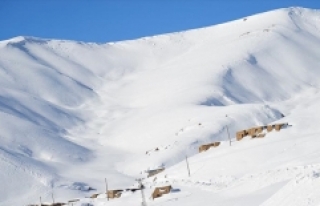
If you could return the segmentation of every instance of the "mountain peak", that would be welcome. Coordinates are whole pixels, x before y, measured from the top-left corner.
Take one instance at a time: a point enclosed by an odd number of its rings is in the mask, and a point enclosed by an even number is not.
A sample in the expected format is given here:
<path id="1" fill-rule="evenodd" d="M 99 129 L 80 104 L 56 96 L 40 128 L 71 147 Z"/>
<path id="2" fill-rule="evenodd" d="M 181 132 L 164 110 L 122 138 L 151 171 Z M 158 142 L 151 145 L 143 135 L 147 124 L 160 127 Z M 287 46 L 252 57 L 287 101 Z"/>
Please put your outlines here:
<path id="1" fill-rule="evenodd" d="M 27 43 L 40 43 L 42 44 L 48 42 L 48 39 L 39 38 L 30 36 L 19 36 L 6 40 L 0 41 L 0 45 L 4 45 L 2 46 L 9 45 L 24 44 Z"/>

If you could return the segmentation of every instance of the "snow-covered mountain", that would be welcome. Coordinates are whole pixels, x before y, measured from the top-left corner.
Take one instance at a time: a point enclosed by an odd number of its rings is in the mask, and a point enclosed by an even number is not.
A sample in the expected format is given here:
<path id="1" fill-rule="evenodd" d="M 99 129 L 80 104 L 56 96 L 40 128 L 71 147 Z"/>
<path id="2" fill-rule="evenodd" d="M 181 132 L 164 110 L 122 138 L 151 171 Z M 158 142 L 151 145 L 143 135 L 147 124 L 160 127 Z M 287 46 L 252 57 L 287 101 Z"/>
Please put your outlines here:
<path id="1" fill-rule="evenodd" d="M 179 191 L 153 201 L 147 198 L 148 205 L 319 205 L 320 201 L 320 152 L 318 107 L 320 103 L 320 60 L 320 11 L 302 8 L 287 8 L 267 12 L 211 27 L 120 42 L 101 44 L 23 37 L 18 37 L 0 42 L 0 182 L 4 185 L 0 189 L 0 206 L 25 205 L 39 202 L 39 198 L 50 203 L 53 193 L 56 201 L 65 201 L 75 198 L 83 198 L 81 202 L 90 202 L 95 205 L 140 205 L 139 193 L 125 194 L 122 198 L 108 202 L 104 199 L 84 199 L 92 194 L 105 191 L 104 179 L 108 179 L 109 188 L 126 188 L 135 183 L 135 178 L 145 176 L 145 170 L 166 167 L 165 171 L 159 174 L 156 179 L 145 179 L 147 197 L 155 185 L 167 182 L 173 185 Z M 261 139 L 247 139 L 235 142 L 236 131 L 259 125 L 267 125 L 275 122 L 288 122 L 291 126 L 278 132 L 273 132 Z M 221 145 L 204 153 L 197 154 L 199 145 L 221 140 Z M 191 177 L 186 173 L 185 156 L 189 157 Z M 231 148 L 228 141 L 228 130 L 233 140 Z"/>

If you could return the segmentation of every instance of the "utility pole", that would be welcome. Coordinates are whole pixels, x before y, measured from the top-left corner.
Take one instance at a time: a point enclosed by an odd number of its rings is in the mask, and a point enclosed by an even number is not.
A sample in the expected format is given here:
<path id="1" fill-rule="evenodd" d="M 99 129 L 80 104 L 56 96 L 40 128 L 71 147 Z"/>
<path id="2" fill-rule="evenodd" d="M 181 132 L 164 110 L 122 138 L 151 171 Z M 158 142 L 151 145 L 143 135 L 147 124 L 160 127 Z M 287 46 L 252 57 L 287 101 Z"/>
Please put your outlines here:
<path id="1" fill-rule="evenodd" d="M 144 186 L 142 183 L 142 181 L 139 177 L 138 181 L 140 189 L 141 189 L 142 203 L 141 205 L 143 206 L 147 206 L 145 199 L 144 190 L 143 192 Z"/>
<path id="2" fill-rule="evenodd" d="M 227 134 L 228 134 L 229 144 L 231 147 L 231 142 L 230 135 L 228 127 L 228 125 L 226 125 Z M 228 115 L 225 116 L 228 117 Z"/>
<path id="3" fill-rule="evenodd" d="M 189 178 L 190 176 L 190 171 L 187 155 L 186 157 L 186 161 L 188 173 Z"/>
<path id="4" fill-rule="evenodd" d="M 53 190 L 52 191 L 52 197 L 53 205 L 55 202 L 54 201 L 54 197 Z"/>
<path id="5" fill-rule="evenodd" d="M 109 201 L 108 190 L 108 185 L 107 178 L 105 178 L 106 191 L 107 201 Z"/>
<path id="6" fill-rule="evenodd" d="M 230 135 L 228 127 L 228 125 L 226 125 L 227 132 L 229 141 L 229 145 L 231 146 L 231 142 Z"/>
<path id="7" fill-rule="evenodd" d="M 40 197 L 40 206 L 42 206 L 41 195 Z"/>

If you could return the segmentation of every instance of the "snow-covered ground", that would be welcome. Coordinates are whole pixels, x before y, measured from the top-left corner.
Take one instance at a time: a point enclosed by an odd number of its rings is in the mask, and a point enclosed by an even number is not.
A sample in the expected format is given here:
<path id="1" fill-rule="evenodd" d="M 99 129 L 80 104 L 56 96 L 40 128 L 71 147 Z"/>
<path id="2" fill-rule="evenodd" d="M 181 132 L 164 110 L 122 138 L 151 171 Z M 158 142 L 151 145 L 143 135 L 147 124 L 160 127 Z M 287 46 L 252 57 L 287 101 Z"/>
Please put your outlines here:
<path id="1" fill-rule="evenodd" d="M 53 193 L 55 201 L 66 201 L 77 198 L 82 198 L 76 205 L 90 203 L 96 206 L 117 205 L 141 205 L 140 191 L 123 193 L 121 198 L 108 201 L 104 198 L 90 199 L 91 194 L 105 192 L 105 177 L 110 189 L 128 188 L 136 183 L 136 178 L 146 177 L 145 170 L 166 167 L 165 171 L 154 177 L 144 179 L 147 205 L 227 205 L 315 205 L 320 206 L 320 143 L 318 139 L 320 118 L 318 114 L 320 102 L 320 11 L 301 8 L 288 8 L 268 12 L 210 27 L 182 32 L 113 43 L 100 44 L 24 37 L 18 37 L 0 42 L 0 183 L 0 206 L 6 206 L 34 204 L 40 201 L 51 202 Z M 235 142 L 235 131 L 277 122 L 288 122 L 289 126 L 279 132 L 274 131 L 267 134 L 265 138 L 253 139 L 247 138 Z M 174 188 L 171 193 L 153 201 L 149 196 L 156 185 L 171 184 Z M 222 145 L 199 154 L 198 146 L 220 140 Z M 189 162 L 191 175 L 189 178 L 185 160 L 186 155 Z M 232 137 L 232 145 L 229 147 L 227 127 Z"/>

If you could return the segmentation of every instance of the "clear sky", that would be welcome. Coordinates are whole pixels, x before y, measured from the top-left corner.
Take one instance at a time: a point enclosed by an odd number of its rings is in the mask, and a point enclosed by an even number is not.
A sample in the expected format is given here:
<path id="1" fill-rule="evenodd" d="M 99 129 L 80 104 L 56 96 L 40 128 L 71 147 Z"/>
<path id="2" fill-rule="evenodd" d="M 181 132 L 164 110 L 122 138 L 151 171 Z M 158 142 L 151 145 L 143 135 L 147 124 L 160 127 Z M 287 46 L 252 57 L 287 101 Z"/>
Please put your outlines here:
<path id="1" fill-rule="evenodd" d="M 18 36 L 32 36 L 44 38 L 62 39 L 75 40 L 89 42 L 107 42 L 131 39 L 165 33 L 174 32 L 190 29 L 203 27 L 225 22 L 262 12 L 285 7 L 297 6 L 316 9 L 320 9 L 320 0 L 0 0 L 0 40 L 3 40 Z"/>

